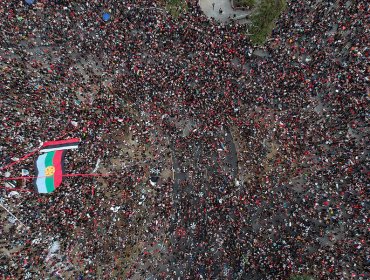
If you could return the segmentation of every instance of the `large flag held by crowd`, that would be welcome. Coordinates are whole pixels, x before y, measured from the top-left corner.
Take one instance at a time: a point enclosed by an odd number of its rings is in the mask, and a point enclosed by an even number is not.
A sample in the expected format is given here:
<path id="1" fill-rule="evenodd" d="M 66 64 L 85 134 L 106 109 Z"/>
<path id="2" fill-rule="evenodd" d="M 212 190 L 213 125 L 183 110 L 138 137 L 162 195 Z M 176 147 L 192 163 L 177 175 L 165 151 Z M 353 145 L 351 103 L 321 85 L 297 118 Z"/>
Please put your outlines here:
<path id="1" fill-rule="evenodd" d="M 56 141 L 51 141 L 45 142 L 42 146 L 40 151 L 42 154 L 37 158 L 35 162 L 36 172 L 36 177 L 34 180 L 34 184 L 36 189 L 38 193 L 50 193 L 60 186 L 62 182 L 64 171 L 64 160 L 65 154 L 68 149 L 77 149 L 80 142 L 80 138 L 74 138 L 72 139 Z"/>

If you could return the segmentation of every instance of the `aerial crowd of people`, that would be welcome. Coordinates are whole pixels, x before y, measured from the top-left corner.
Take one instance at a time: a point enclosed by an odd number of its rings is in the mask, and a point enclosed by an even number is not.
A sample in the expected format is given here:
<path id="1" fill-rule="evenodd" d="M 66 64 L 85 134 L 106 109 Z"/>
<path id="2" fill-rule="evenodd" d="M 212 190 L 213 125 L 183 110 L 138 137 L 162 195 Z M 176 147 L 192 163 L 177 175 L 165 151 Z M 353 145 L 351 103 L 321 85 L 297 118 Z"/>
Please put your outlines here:
<path id="1" fill-rule="evenodd" d="M 161 1 L 138 0 L 110 1 L 62 1 L 38 0 L 31 4 L 21 1 L 1 1 L 0 84 L 0 176 L 2 184 L 0 190 L 1 213 L 0 220 L 0 274 L 3 279 L 140 279 L 287 279 L 294 275 L 310 275 L 315 279 L 368 279 L 370 262 L 368 241 L 369 203 L 367 146 L 369 86 L 368 8 L 367 1 L 321 0 L 290 0 L 266 43 L 258 47 L 251 45 L 244 27 L 236 22 L 221 24 L 204 16 L 196 0 L 186 0 L 187 8 L 174 17 L 164 10 Z M 109 173 L 109 177 L 69 178 L 54 193 L 41 195 L 33 191 L 32 181 L 17 181 L 14 190 L 4 186 L 7 176 L 20 176 L 22 168 L 34 173 L 33 156 L 11 166 L 46 141 L 79 137 L 83 141 L 77 151 L 68 152 L 65 164 L 67 173 Z M 109 20 L 102 20 L 102 13 L 110 13 Z"/>

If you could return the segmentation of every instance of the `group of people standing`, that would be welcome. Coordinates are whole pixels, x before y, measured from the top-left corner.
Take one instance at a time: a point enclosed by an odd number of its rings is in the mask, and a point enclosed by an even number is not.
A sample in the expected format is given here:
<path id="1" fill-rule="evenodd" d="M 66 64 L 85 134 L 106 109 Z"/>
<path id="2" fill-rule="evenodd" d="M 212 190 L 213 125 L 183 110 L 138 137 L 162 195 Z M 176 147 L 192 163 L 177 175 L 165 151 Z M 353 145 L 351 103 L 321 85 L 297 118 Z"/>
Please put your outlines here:
<path id="1" fill-rule="evenodd" d="M 367 12 L 366 1 L 321 0 L 290 0 L 266 44 L 257 48 L 250 43 L 243 27 L 236 23 L 220 24 L 203 16 L 196 0 L 186 0 L 187 9 L 176 18 L 164 11 L 160 1 L 139 0 L 131 1 L 53 1 L 39 0 L 31 4 L 21 1 L 4 1 L 0 7 L 1 22 L 0 63 L 0 116 L 1 120 L 0 167 L 7 166 L 47 140 L 78 137 L 83 141 L 77 151 L 67 153 L 66 172 L 88 173 L 94 170 L 111 174 L 106 178 L 68 178 L 53 194 L 43 195 L 32 192 L 28 183 L 19 191 L 0 188 L 1 203 L 20 220 L 20 224 L 6 213 L 0 212 L 0 275 L 5 279 L 45 279 L 52 277 L 79 279 L 288 279 L 293 275 L 311 275 L 316 279 L 365 279 L 369 277 L 368 224 L 368 158 L 367 137 L 369 87 Z M 1 179 L 7 171 L 17 177 L 23 167 L 34 172 L 31 157 L 21 163 L 0 171 Z M 111 17 L 105 22 L 101 15 L 108 12 Z M 160 178 L 154 184 L 150 180 L 154 175 Z"/>

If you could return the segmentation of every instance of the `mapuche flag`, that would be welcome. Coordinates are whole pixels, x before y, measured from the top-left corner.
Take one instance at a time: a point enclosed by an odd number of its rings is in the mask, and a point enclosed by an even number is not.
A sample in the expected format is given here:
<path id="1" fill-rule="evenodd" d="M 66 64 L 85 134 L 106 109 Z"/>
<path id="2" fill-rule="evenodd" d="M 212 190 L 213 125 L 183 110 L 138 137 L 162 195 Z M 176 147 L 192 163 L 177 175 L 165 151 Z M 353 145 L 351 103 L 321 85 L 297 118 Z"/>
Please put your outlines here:
<path id="1" fill-rule="evenodd" d="M 36 169 L 36 177 L 34 180 L 34 184 L 39 194 L 40 193 L 52 193 L 55 189 L 61 185 L 64 172 L 64 157 L 67 149 L 74 149 L 78 148 L 78 145 L 81 139 L 75 138 L 73 139 L 64 140 L 58 141 L 49 141 L 44 143 L 41 148 L 41 152 L 45 152 L 37 158 L 35 163 Z"/>

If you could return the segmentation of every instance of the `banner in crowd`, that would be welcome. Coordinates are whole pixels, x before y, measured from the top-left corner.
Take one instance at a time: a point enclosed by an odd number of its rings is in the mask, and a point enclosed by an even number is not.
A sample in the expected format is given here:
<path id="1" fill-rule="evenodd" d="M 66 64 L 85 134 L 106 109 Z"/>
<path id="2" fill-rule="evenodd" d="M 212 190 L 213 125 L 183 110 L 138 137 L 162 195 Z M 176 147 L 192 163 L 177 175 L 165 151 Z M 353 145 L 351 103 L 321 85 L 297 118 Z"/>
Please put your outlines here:
<path id="1" fill-rule="evenodd" d="M 67 149 L 73 149 L 78 148 L 78 143 L 79 145 L 81 139 L 75 138 L 73 139 L 64 140 L 60 141 L 53 141 L 45 142 L 41 148 L 41 152 L 44 152 L 37 159 L 35 163 L 36 171 L 36 177 L 34 180 L 34 184 L 39 194 L 40 193 L 50 193 L 60 186 L 62 182 L 64 171 L 64 157 Z"/>

